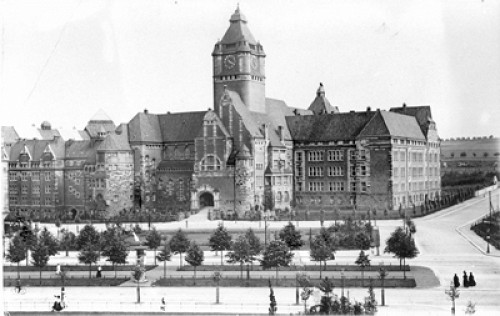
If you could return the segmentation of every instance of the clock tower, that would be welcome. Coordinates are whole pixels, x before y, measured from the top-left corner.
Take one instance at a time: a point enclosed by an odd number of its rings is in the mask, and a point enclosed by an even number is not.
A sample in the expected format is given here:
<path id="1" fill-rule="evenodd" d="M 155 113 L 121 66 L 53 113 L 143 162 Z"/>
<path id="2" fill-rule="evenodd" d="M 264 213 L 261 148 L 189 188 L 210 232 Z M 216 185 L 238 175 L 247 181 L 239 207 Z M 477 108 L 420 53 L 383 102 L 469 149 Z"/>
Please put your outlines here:
<path id="1" fill-rule="evenodd" d="M 265 112 L 265 54 L 262 45 L 256 41 L 247 26 L 247 22 L 246 18 L 240 11 L 238 7 L 230 19 L 230 25 L 222 39 L 216 43 L 212 54 L 213 62 L 214 102 L 214 110 L 219 114 L 219 104 L 224 91 L 225 86 L 230 90 L 237 92 L 249 110 L 257 112 Z"/>

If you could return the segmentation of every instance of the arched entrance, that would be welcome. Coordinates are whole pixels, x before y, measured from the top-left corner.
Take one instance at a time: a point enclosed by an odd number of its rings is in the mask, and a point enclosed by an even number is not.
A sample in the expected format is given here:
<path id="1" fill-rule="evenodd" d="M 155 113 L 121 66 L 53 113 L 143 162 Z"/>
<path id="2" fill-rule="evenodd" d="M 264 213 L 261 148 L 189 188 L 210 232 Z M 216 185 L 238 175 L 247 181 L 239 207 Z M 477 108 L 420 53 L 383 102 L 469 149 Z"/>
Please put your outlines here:
<path id="1" fill-rule="evenodd" d="M 201 194 L 199 198 L 199 202 L 200 208 L 206 207 L 209 206 L 214 206 L 214 197 L 212 193 L 208 192 L 205 192 Z"/>

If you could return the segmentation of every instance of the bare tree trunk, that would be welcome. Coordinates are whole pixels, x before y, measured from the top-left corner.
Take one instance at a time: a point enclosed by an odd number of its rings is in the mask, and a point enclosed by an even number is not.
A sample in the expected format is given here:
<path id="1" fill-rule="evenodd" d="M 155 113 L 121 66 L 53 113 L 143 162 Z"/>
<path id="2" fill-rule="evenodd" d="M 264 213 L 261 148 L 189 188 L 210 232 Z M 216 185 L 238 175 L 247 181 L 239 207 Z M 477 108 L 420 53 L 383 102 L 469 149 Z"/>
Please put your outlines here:
<path id="1" fill-rule="evenodd" d="M 91 279 L 91 269 L 92 263 L 90 263 L 89 268 L 89 279 Z"/>
<path id="2" fill-rule="evenodd" d="M 41 287 L 42 283 L 41 281 L 42 277 L 42 267 L 40 267 L 39 272 L 40 273 L 39 276 L 39 284 Z"/>
<path id="3" fill-rule="evenodd" d="M 221 249 L 221 265 L 223 265 L 223 252 Z"/>

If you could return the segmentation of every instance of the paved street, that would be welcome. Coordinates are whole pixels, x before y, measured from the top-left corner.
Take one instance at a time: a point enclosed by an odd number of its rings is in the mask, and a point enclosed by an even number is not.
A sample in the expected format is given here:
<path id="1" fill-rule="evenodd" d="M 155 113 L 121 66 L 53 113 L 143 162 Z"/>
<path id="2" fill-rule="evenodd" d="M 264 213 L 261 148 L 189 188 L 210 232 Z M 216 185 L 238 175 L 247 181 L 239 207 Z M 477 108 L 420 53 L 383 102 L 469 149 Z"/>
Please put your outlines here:
<path id="1" fill-rule="evenodd" d="M 469 230 L 469 223 L 488 213 L 488 201 L 483 197 L 479 197 L 449 209 L 415 220 L 417 228 L 416 242 L 421 254 L 416 258 L 408 262 L 413 265 L 424 266 L 432 269 L 440 281 L 440 286 L 429 288 L 405 289 L 386 289 L 386 302 L 389 306 L 380 309 L 379 315 L 393 315 L 401 313 L 417 315 L 425 311 L 426 315 L 448 314 L 452 303 L 445 297 L 444 290 L 456 272 L 460 277 L 463 271 L 473 272 L 478 286 L 466 289 L 460 288 L 461 294 L 457 301 L 457 315 L 464 314 L 465 304 L 470 300 L 476 303 L 477 315 L 496 315 L 500 310 L 500 252 L 492 247 L 490 255 L 484 253 L 487 244 Z M 135 311 L 159 311 L 159 301 L 163 295 L 167 300 L 167 311 L 230 312 L 259 312 L 266 313 L 269 300 L 269 288 L 221 288 L 221 304 L 216 306 L 214 288 L 165 288 L 143 287 L 141 292 L 143 304 L 134 304 L 136 297 L 135 288 L 125 286 L 112 288 L 92 287 L 78 288 L 73 286 L 67 289 L 69 307 L 67 311 L 75 310 Z M 44 288 L 30 287 L 24 296 L 14 294 L 10 288 L 4 288 L 4 306 L 10 310 L 47 310 L 59 288 Z M 295 305 L 295 288 L 274 288 L 280 313 L 288 313 L 300 311 L 303 307 Z M 381 240 L 385 240 L 401 221 L 377 221 L 381 234 Z M 346 251 L 337 253 L 336 263 L 352 263 L 358 255 L 358 251 Z M 382 252 L 380 256 L 370 255 L 373 265 L 380 262 L 397 264 L 397 260 Z M 218 222 L 194 221 L 188 225 L 208 229 L 214 229 Z M 258 227 L 258 223 L 227 222 L 225 227 Z M 366 294 L 366 289 L 349 289 L 351 297 L 361 300 Z M 148 279 L 156 279 L 163 275 L 163 265 L 148 273 Z M 307 252 L 299 252 L 294 260 L 296 264 L 309 262 Z M 185 224 L 184 222 L 157 224 L 158 229 L 171 229 Z M 206 263 L 219 263 L 221 258 L 212 253 L 206 252 Z M 71 263 L 68 258 L 61 254 L 51 262 Z M 171 271 L 179 264 L 178 257 L 174 257 L 167 268 Z M 318 222 L 300 222 L 301 227 L 318 227 Z M 281 228 L 285 222 L 271 222 L 270 227 Z M 498 191 L 493 195 L 494 201 L 498 201 Z M 152 253 L 148 253 L 147 258 L 152 263 Z M 376 295 L 380 302 L 380 292 L 377 288 Z M 340 290 L 335 288 L 335 293 L 339 294 Z"/>

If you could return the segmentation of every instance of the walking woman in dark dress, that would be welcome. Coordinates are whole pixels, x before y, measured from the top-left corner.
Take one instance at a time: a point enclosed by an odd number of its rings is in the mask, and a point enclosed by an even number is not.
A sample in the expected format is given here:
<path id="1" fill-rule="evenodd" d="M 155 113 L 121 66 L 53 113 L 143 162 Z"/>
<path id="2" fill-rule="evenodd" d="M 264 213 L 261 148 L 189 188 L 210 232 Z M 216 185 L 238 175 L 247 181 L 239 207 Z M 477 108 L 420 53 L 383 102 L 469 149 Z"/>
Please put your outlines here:
<path id="1" fill-rule="evenodd" d="M 474 276 L 472 272 L 470 272 L 469 281 L 468 279 L 469 283 L 469 286 L 473 287 L 474 285 L 475 287 L 476 283 Z"/>
<path id="2" fill-rule="evenodd" d="M 466 271 L 464 271 L 463 274 L 463 285 L 466 289 L 469 285 L 468 278 Z"/>
<path id="3" fill-rule="evenodd" d="M 456 273 L 453 278 L 454 286 L 456 288 L 460 287 L 460 283 L 459 278 Z"/>

